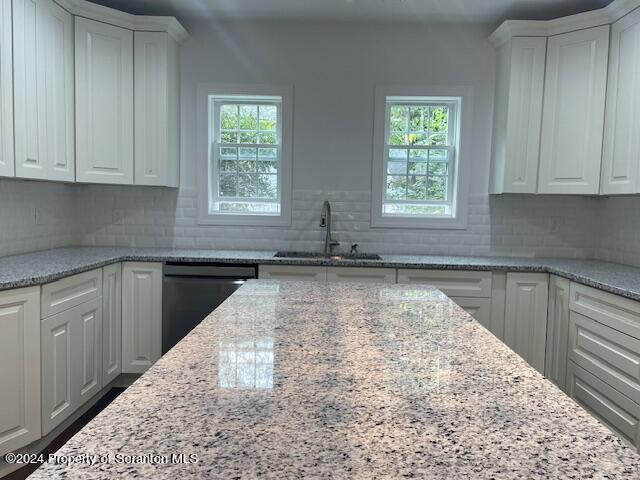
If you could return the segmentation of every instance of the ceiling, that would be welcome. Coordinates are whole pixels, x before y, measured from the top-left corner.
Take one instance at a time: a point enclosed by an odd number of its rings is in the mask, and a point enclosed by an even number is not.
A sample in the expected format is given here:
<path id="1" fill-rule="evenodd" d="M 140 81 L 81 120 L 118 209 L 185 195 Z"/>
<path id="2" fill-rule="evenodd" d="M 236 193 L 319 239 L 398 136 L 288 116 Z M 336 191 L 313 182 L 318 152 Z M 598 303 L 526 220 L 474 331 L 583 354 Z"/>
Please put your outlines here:
<path id="1" fill-rule="evenodd" d="M 93 2 L 136 14 L 161 15 L 172 15 L 183 21 L 189 22 L 201 19 L 215 20 L 310 20 L 383 21 L 452 22 L 459 23 L 468 22 L 498 24 L 505 19 L 546 19 L 595 9 L 606 5 L 613 0 L 92 0 Z"/>

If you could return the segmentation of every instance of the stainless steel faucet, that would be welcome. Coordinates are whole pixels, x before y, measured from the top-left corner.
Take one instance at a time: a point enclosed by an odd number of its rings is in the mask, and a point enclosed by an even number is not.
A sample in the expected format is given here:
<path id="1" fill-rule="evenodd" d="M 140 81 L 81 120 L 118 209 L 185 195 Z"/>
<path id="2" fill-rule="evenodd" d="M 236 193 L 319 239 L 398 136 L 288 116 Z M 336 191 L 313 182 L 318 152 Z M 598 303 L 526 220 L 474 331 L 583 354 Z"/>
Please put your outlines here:
<path id="1" fill-rule="evenodd" d="M 331 211 L 331 207 L 329 201 L 325 200 L 322 209 L 320 227 L 326 228 L 326 232 L 324 249 L 324 253 L 325 257 L 330 257 L 332 254 L 332 248 L 339 245 L 339 242 L 332 240 L 331 235 L 332 216 Z"/>

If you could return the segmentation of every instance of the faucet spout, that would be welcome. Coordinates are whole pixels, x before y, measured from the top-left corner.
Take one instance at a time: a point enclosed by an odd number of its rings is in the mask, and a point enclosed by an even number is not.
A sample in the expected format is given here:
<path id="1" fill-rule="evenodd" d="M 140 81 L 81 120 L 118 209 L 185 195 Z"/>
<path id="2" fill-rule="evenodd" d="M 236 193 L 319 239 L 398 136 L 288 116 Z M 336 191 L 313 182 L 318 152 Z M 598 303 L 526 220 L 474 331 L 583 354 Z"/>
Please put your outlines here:
<path id="1" fill-rule="evenodd" d="M 326 229 L 324 249 L 324 254 L 326 258 L 331 256 L 333 247 L 339 245 L 339 242 L 332 240 L 331 233 L 332 217 L 331 210 L 331 206 L 329 201 L 325 200 L 323 204 L 321 215 L 321 219 L 320 226 Z"/>

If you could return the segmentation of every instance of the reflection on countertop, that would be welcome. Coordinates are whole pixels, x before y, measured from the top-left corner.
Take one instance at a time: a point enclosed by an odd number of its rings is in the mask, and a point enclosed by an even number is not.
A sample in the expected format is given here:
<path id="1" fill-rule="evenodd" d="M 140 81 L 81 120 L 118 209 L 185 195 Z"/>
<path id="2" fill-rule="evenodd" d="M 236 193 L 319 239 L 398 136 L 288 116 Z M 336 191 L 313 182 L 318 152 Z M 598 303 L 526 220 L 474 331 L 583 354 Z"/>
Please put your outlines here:
<path id="1" fill-rule="evenodd" d="M 297 478 L 301 477 L 362 478 L 572 478 L 639 478 L 640 456 L 510 350 L 438 290 L 420 285 L 346 284 L 250 280 L 58 452 L 62 455 L 139 454 L 197 454 L 198 463 L 72 465 L 45 464 L 33 478 L 183 478 Z"/>

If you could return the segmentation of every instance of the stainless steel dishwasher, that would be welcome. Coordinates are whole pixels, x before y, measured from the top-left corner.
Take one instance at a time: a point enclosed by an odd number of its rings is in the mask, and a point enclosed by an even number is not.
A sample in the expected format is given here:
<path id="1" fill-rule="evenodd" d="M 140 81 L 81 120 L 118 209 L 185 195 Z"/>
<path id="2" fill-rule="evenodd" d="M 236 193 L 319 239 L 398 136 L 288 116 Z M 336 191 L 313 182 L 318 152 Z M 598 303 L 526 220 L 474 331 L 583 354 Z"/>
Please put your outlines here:
<path id="1" fill-rule="evenodd" d="M 163 354 L 167 352 L 216 308 L 248 279 L 257 278 L 257 265 L 240 265 L 166 262 L 164 265 L 163 290 L 162 349 Z"/>

